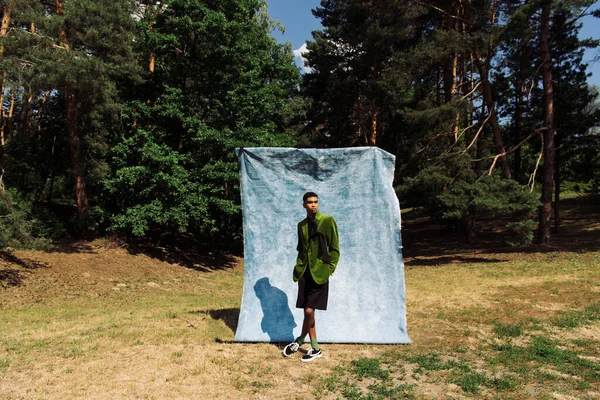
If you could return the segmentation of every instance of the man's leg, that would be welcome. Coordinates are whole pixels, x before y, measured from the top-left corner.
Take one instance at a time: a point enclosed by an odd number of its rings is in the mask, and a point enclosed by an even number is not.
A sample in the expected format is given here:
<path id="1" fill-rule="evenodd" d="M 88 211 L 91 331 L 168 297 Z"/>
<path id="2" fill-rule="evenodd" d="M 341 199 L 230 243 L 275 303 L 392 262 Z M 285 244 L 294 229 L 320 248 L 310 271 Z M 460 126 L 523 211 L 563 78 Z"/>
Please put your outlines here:
<path id="1" fill-rule="evenodd" d="M 311 349 L 309 349 L 308 353 L 302 357 L 302 362 L 307 362 L 311 361 L 316 358 L 321 357 L 322 354 L 318 345 L 316 333 L 315 312 L 314 308 L 304 308 L 304 320 L 302 334 L 302 338 L 308 332 L 311 342 Z"/>
<path id="2" fill-rule="evenodd" d="M 308 333 L 311 341 L 316 340 L 315 316 L 315 312 L 313 308 L 304 308 L 304 318 L 302 332 L 300 336 L 303 339 Z"/>
<path id="3" fill-rule="evenodd" d="M 311 341 L 311 345 L 315 350 L 319 350 L 319 346 L 317 340 L 316 330 L 315 315 L 315 310 L 312 308 L 304 308 L 304 319 L 303 328 L 302 332 L 301 337 L 305 337 L 306 333 L 308 333 Z"/>

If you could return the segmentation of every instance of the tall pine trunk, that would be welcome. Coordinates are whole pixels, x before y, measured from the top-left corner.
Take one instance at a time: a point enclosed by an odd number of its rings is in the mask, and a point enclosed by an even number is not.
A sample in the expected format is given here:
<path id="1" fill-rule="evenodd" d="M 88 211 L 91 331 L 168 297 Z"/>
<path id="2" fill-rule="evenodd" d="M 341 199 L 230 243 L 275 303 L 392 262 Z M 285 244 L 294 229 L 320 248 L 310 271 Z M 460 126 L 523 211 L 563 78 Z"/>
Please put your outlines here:
<path id="1" fill-rule="evenodd" d="M 559 233 L 560 227 L 560 188 L 561 184 L 560 173 L 560 169 L 561 137 L 557 132 L 555 140 L 555 155 L 554 180 L 555 184 L 554 191 L 554 233 Z"/>
<path id="2" fill-rule="evenodd" d="M 4 146 L 5 140 L 5 132 L 4 128 L 6 125 L 5 115 L 3 107 L 3 98 L 6 87 L 6 71 L 0 71 L 0 122 L 1 126 L 0 139 L 1 145 Z M 0 27 L 0 39 L 7 35 L 8 30 L 10 23 L 11 13 L 11 9 L 10 5 L 5 4 L 2 11 L 3 11 L 1 24 Z M 4 48 L 0 41 L 0 57 L 2 57 L 4 53 Z"/>
<path id="3" fill-rule="evenodd" d="M 29 134 L 29 113 L 31 104 L 33 97 L 30 89 L 26 87 L 24 93 L 23 93 L 21 110 L 19 116 L 18 133 L 18 137 L 24 140 L 28 138 Z"/>
<path id="4" fill-rule="evenodd" d="M 379 114 L 378 112 L 378 108 L 375 100 L 371 100 L 371 122 L 369 138 L 369 146 L 376 146 L 377 142 L 377 138 L 378 118 Z"/>
<path id="5" fill-rule="evenodd" d="M 80 136 L 80 132 L 78 128 L 78 116 L 81 105 L 72 87 L 66 86 L 64 97 L 66 109 L 67 125 L 67 135 L 71 156 L 71 163 L 73 171 L 77 209 L 79 217 L 86 216 L 88 209 L 88 200 L 86 191 L 85 172 L 85 164 L 82 140 Z"/>
<path id="6" fill-rule="evenodd" d="M 85 173 L 85 155 L 83 149 L 83 142 L 79 128 L 78 122 L 81 103 L 77 96 L 77 91 L 70 85 L 66 85 L 64 92 L 64 98 L 66 111 L 67 127 L 67 135 L 71 156 L 71 162 L 74 181 L 74 185 L 78 214 L 81 218 L 87 214 L 89 206 L 86 188 Z M 63 23 L 59 28 L 58 45 L 68 52 L 69 48 L 65 27 Z M 56 0 L 56 13 L 60 16 L 64 15 L 64 8 L 63 0 Z"/>
<path id="7" fill-rule="evenodd" d="M 515 110 L 514 116 L 515 134 L 515 140 L 518 140 L 524 136 L 524 103 L 523 101 L 525 90 L 524 84 L 521 77 L 519 78 L 516 87 Z M 519 148 L 514 153 L 513 169 L 515 178 L 518 180 L 522 175 L 522 164 L 521 149 Z"/>
<path id="8" fill-rule="evenodd" d="M 540 54 L 542 62 L 541 68 L 543 85 L 543 101 L 544 129 L 543 134 L 544 144 L 543 153 L 544 161 L 542 175 L 542 183 L 541 204 L 539 215 L 538 242 L 542 244 L 550 243 L 551 231 L 552 201 L 552 196 L 554 176 L 554 132 L 553 128 L 554 110 L 554 101 L 551 66 L 551 59 L 549 43 L 549 28 L 551 9 L 551 4 L 548 2 L 542 6 L 541 21 L 540 50 Z"/>
<path id="9" fill-rule="evenodd" d="M 2 146 L 4 146 L 6 139 L 12 135 L 12 121 L 14 109 L 15 97 L 15 88 L 13 87 L 11 91 L 11 99 L 9 107 L 8 115 L 2 120 L 1 133 L 1 138 L 0 138 Z"/>

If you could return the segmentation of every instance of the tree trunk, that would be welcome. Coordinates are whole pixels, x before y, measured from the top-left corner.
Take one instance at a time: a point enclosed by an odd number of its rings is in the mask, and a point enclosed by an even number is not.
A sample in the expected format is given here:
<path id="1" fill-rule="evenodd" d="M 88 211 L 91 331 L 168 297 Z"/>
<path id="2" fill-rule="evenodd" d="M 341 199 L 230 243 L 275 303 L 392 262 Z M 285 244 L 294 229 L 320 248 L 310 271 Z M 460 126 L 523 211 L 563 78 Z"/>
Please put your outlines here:
<path id="1" fill-rule="evenodd" d="M 73 89 L 69 86 L 67 86 L 64 97 L 66 110 L 67 122 L 67 137 L 70 149 L 74 181 L 77 208 L 79 217 L 86 215 L 88 210 L 88 200 L 86 191 L 85 174 L 85 163 L 84 158 L 83 145 L 78 127 L 78 113 L 81 106 Z"/>
<path id="2" fill-rule="evenodd" d="M 38 109 L 36 125 L 36 132 L 40 132 L 41 128 L 41 120 L 43 113 L 44 107 L 48 99 L 51 92 L 52 91 L 48 90 L 44 93 L 44 95 L 39 105 Z"/>
<path id="3" fill-rule="evenodd" d="M 501 154 L 505 153 L 501 133 L 497 116 L 495 109 L 495 103 L 493 99 L 491 85 L 488 79 L 488 71 L 486 66 L 482 59 L 480 52 L 477 49 L 474 54 L 477 65 L 479 70 L 483 95 L 484 101 L 489 111 L 490 115 L 489 119 L 494 137 L 494 143 L 497 154 Z M 511 173 L 508 161 L 506 155 L 501 158 L 502 177 L 505 179 L 511 179 Z"/>
<path id="4" fill-rule="evenodd" d="M 23 94 L 21 111 L 19 115 L 18 134 L 19 139 L 27 139 L 29 135 L 29 111 L 31 103 L 33 97 L 29 89 L 25 89 Z"/>
<path id="5" fill-rule="evenodd" d="M 7 35 L 9 24 L 10 26 L 11 13 L 11 9 L 10 5 L 5 4 L 3 8 L 3 13 L 2 20 L 0 28 L 0 37 L 3 37 Z M 4 49 L 0 42 L 0 55 L 4 54 Z"/>
<path id="6" fill-rule="evenodd" d="M 79 111 L 82 103 L 78 100 L 76 92 L 72 86 L 68 85 L 65 88 L 64 98 L 66 111 L 67 129 L 67 137 L 70 150 L 71 162 L 73 173 L 76 202 L 79 218 L 86 215 L 89 207 L 86 189 L 85 174 L 85 159 L 81 135 L 78 124 Z M 69 49 L 66 33 L 66 28 L 63 23 L 59 28 L 58 44 L 66 50 Z M 63 0 L 56 0 L 56 13 L 60 16 L 64 16 L 63 4 Z"/>
<path id="7" fill-rule="evenodd" d="M 49 174 L 49 189 L 47 199 L 47 203 L 51 203 L 52 199 L 53 189 L 55 178 L 55 153 L 57 137 L 54 134 L 51 150 L 51 156 Z"/>
<path id="8" fill-rule="evenodd" d="M 11 100 L 9 108 L 8 116 L 2 120 L 1 132 L 0 133 L 0 138 L 2 146 L 4 146 L 6 139 L 12 135 L 12 120 L 14 108 L 15 92 L 15 88 L 12 88 L 11 93 Z"/>
<path id="9" fill-rule="evenodd" d="M 371 126 L 369 140 L 369 145 L 372 146 L 376 146 L 377 140 L 377 133 L 378 117 L 379 113 L 378 112 L 378 108 L 376 102 L 372 99 L 371 106 Z"/>
<path id="10" fill-rule="evenodd" d="M 554 233 L 559 233 L 560 227 L 560 186 L 561 182 L 560 177 L 560 152 L 561 154 L 560 145 L 560 138 L 558 134 L 556 135 L 555 152 L 555 157 L 554 180 L 555 184 L 554 195 Z"/>
<path id="11" fill-rule="evenodd" d="M 522 137 L 524 137 L 523 133 L 524 127 L 524 122 L 523 117 L 524 111 L 523 102 L 524 90 L 525 92 L 524 84 L 519 77 L 516 90 L 515 109 L 514 121 L 515 127 L 515 138 L 517 142 Z M 515 151 L 514 155 L 513 164 L 513 169 L 514 175 L 517 180 L 521 177 L 522 159 L 521 154 L 521 150 L 520 148 Z"/>
<path id="12" fill-rule="evenodd" d="M 59 28 L 58 41 L 58 45 L 66 49 L 68 49 L 69 48 L 66 35 L 66 29 L 64 24 L 61 24 Z M 56 0 L 55 5 L 56 3 L 56 14 L 61 17 L 65 15 L 64 12 L 64 0 Z"/>
<path id="13" fill-rule="evenodd" d="M 2 71 L 0 74 L 0 119 L 1 129 L 0 136 L 1 145 L 4 146 L 5 140 L 5 135 L 4 128 L 6 123 L 4 110 L 3 107 L 3 100 L 4 94 L 6 87 L 6 71 Z M 4 48 L 2 45 L 1 38 L 6 36 L 10 24 L 11 10 L 10 5 L 5 5 L 3 9 L 3 14 L 1 23 L 0 28 L 0 57 L 2 57 L 4 53 Z"/>
<path id="14" fill-rule="evenodd" d="M 542 175 L 542 180 L 541 207 L 539 213 L 538 244 L 546 244 L 550 242 L 551 233 L 552 197 L 554 174 L 554 135 L 553 124 L 554 112 L 553 108 L 554 104 L 551 65 L 551 59 L 549 43 L 549 27 L 551 8 L 551 4 L 547 3 L 542 6 L 541 21 L 540 52 L 542 63 L 541 68 L 543 84 L 543 98 L 544 130 L 543 134 L 544 144 L 543 153 L 544 161 Z"/>

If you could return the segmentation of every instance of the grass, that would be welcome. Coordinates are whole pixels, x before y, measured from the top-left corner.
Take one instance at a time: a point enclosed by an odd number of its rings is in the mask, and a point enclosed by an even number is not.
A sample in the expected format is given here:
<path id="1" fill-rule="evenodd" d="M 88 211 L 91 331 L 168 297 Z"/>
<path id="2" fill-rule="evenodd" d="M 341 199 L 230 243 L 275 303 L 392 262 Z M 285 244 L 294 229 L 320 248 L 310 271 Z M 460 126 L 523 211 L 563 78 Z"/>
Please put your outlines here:
<path id="1" fill-rule="evenodd" d="M 46 265 L 28 274 L 22 286 L 0 289 L 0 398 L 196 398 L 375 399 L 587 399 L 600 398 L 600 247 L 591 239 L 581 248 L 567 242 L 579 226 L 584 233 L 596 223 L 574 218 L 570 229 L 554 248 L 496 249 L 460 245 L 446 237 L 428 245 L 406 244 L 406 272 L 408 327 L 413 344 L 405 346 L 323 344 L 324 357 L 307 364 L 281 357 L 281 347 L 274 343 L 242 344 L 232 343 L 243 281 L 243 266 L 239 261 L 226 269 L 187 268 L 141 254 L 130 254 L 123 250 L 85 244 L 86 251 L 60 252 L 15 252 L 15 256 Z"/>

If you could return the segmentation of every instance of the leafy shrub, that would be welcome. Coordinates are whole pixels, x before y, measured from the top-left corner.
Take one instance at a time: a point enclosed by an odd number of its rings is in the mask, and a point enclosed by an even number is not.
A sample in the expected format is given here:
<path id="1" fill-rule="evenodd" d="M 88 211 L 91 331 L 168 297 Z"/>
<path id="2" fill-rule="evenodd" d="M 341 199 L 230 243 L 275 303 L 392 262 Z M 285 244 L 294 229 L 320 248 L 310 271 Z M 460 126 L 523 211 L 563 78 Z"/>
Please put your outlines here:
<path id="1" fill-rule="evenodd" d="M 519 183 L 513 180 L 501 178 L 495 175 L 485 175 L 478 177 L 472 169 L 468 155 L 455 155 L 440 158 L 438 163 L 421 171 L 416 177 L 407 179 L 405 184 L 398 189 L 400 198 L 411 205 L 424 207 L 434 220 L 444 225 L 457 227 L 465 233 L 468 243 L 476 238 L 477 229 L 476 222 L 483 217 L 496 219 L 500 218 L 508 220 L 507 227 L 509 235 L 509 240 L 512 244 L 521 245 L 530 243 L 533 238 L 533 229 L 536 223 L 533 219 L 539 205 L 538 196 L 523 189 Z"/>
<path id="2" fill-rule="evenodd" d="M 31 203 L 23 199 L 16 191 L 7 190 L 5 191 L 0 191 L 0 250 L 8 247 L 15 248 L 40 249 L 47 249 L 51 247 L 51 241 L 47 238 L 36 236 L 34 232 L 39 222 L 31 214 Z"/>

